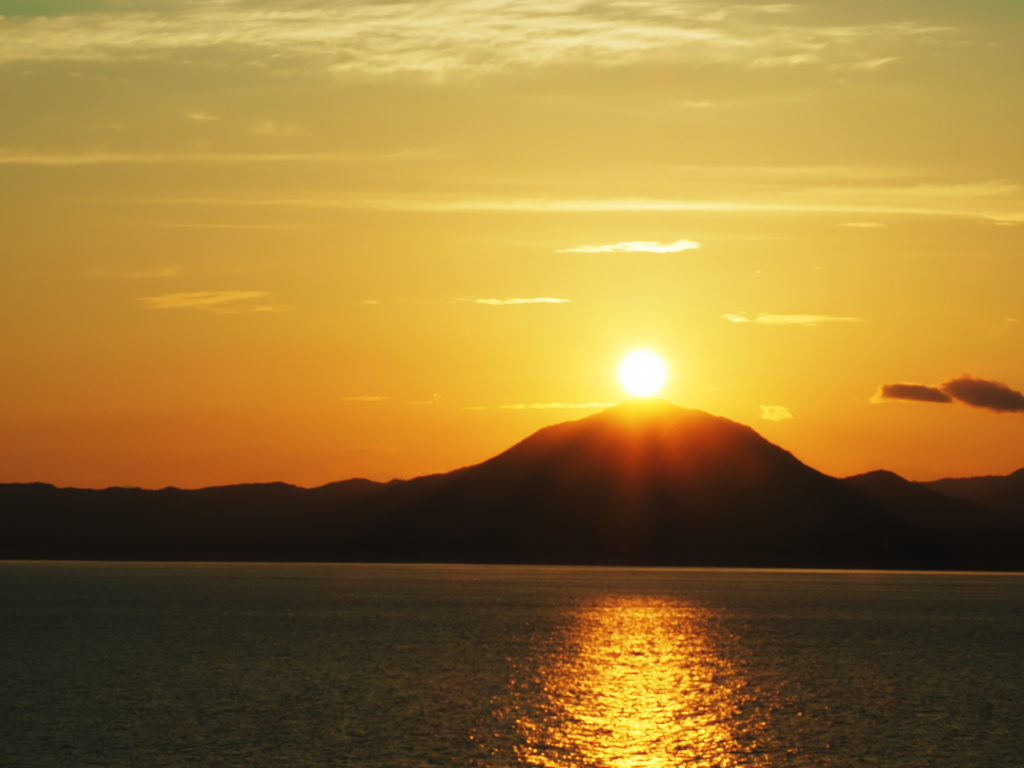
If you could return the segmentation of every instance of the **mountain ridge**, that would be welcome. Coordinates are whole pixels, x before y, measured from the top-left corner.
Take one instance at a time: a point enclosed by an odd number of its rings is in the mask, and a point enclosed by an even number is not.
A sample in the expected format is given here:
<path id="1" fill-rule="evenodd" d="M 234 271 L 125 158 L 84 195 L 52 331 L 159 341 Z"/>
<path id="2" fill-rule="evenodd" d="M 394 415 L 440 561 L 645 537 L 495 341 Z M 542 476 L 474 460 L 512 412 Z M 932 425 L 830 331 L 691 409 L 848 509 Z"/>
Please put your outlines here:
<path id="1" fill-rule="evenodd" d="M 280 482 L 194 489 L 61 489 L 45 484 L 0 484 L 0 558 L 350 560 L 795 567 L 1024 568 L 1024 517 L 953 497 L 885 471 L 838 480 L 813 469 L 745 424 L 650 398 L 629 401 L 584 418 L 544 427 L 485 462 L 444 473 L 382 483 L 356 478 L 307 489 Z"/>

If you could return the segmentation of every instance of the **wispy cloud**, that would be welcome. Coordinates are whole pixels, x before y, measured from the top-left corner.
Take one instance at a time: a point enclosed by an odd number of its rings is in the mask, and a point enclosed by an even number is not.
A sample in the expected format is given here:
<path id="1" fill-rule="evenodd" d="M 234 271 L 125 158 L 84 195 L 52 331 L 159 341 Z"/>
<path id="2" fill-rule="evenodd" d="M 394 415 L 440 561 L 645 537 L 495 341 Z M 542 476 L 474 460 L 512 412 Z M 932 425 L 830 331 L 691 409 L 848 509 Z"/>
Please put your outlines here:
<path id="1" fill-rule="evenodd" d="M 435 405 L 440 402 L 441 398 L 441 393 L 431 393 L 430 400 L 424 400 L 409 402 L 408 405 L 419 406 L 431 405 Z"/>
<path id="2" fill-rule="evenodd" d="M 789 67 L 820 62 L 822 57 L 812 53 L 797 53 L 785 55 L 760 57 L 754 60 L 752 64 L 754 68 Z"/>
<path id="3" fill-rule="evenodd" d="M 764 325 L 791 325 L 814 326 L 825 323 L 840 323 L 861 322 L 863 318 L 838 316 L 806 314 L 770 314 L 760 313 L 752 317 L 745 314 L 726 314 L 721 317 L 733 323 L 748 323 Z"/>
<path id="4" fill-rule="evenodd" d="M 678 165 L 660 163 L 652 164 L 638 164 L 648 173 L 660 170 L 673 174 L 673 178 L 690 179 L 702 184 L 708 181 L 723 180 L 732 181 L 757 182 L 760 187 L 766 182 L 815 180 L 833 182 L 841 181 L 850 182 L 921 179 L 923 171 L 908 166 L 838 165 L 834 164 L 806 165 L 696 165 L 692 164 Z"/>
<path id="5" fill-rule="evenodd" d="M 145 297 L 139 299 L 147 308 L 156 310 L 179 309 L 196 309 L 225 314 L 232 314 L 258 312 L 279 312 L 294 309 L 284 305 L 261 303 L 272 294 L 267 291 L 200 291 L 164 294 L 159 296 Z"/>
<path id="6" fill-rule="evenodd" d="M 122 271 L 106 270 L 97 270 L 90 273 L 91 277 L 107 279 L 142 279 L 167 278 L 176 276 L 181 273 L 181 267 L 177 265 L 146 269 Z"/>
<path id="7" fill-rule="evenodd" d="M 547 65 L 584 62 L 603 67 L 625 65 L 649 59 L 703 63 L 733 63 L 743 66 L 789 66 L 805 63 L 836 63 L 885 60 L 912 41 L 932 42 L 952 36 L 950 30 L 907 22 L 820 27 L 798 20 L 800 6 L 741 4 L 726 6 L 706 0 L 632 0 L 628 3 L 579 0 L 437 0 L 427 3 L 356 3 L 328 0 L 287 7 L 266 7 L 244 0 L 223 0 L 207 3 L 187 3 L 135 12 L 100 11 L 33 17 L 0 17 L 0 61 L 108 61 L 160 58 L 178 52 L 193 54 L 198 51 L 259 52 L 268 64 L 301 56 L 314 58 L 337 73 L 381 75 L 415 72 L 441 77 L 455 73 L 489 73 L 517 66 L 533 69 Z"/>
<path id="8" fill-rule="evenodd" d="M 466 410 L 530 410 L 583 409 L 601 409 L 611 407 L 614 403 L 593 402 L 585 403 L 569 403 L 551 402 L 549 403 L 524 403 L 489 406 L 466 406 Z"/>
<path id="9" fill-rule="evenodd" d="M 965 374 L 936 386 L 911 383 L 883 384 L 872 398 L 872 402 L 881 402 L 889 400 L 899 400 L 947 404 L 955 401 L 974 407 L 1002 413 L 1024 413 L 1024 393 L 1013 389 L 1004 382 L 983 379 Z"/>
<path id="10" fill-rule="evenodd" d="M 794 417 L 790 410 L 784 406 L 772 405 L 761 405 L 760 410 L 761 419 L 778 422 L 793 419 Z"/>
<path id="11" fill-rule="evenodd" d="M 546 304 L 553 304 L 570 303 L 569 299 L 541 297 L 535 298 L 460 298 L 455 301 L 494 306 L 505 305 Z"/>
<path id="12" fill-rule="evenodd" d="M 212 152 L 200 153 L 78 152 L 60 153 L 14 152 L 0 150 L 0 165 L 59 166 L 81 166 L 111 164 L 133 164 L 146 165 L 184 163 L 244 164 L 265 163 L 349 163 L 389 161 L 396 161 L 441 156 L 430 150 L 415 150 L 384 153 L 335 152 L 331 153 L 232 153 Z"/>
<path id="13" fill-rule="evenodd" d="M 300 126 L 292 124 L 286 124 L 273 120 L 264 120 L 253 124 L 249 131 L 257 135 L 278 137 L 295 135 L 301 133 L 302 129 Z"/>
<path id="14" fill-rule="evenodd" d="M 870 70 L 876 70 L 881 68 L 898 60 L 897 56 L 884 57 L 856 62 L 848 65 L 851 69 Z"/>
<path id="15" fill-rule="evenodd" d="M 292 231 L 308 229 L 308 225 L 302 224 L 280 224 L 258 223 L 226 222 L 191 222 L 146 220 L 139 223 L 149 226 L 162 228 L 181 229 L 243 230 Z"/>
<path id="16" fill-rule="evenodd" d="M 791 183 L 777 185 L 745 198 L 723 196 L 717 199 L 699 197 L 687 198 L 602 197 L 590 198 L 557 197 L 545 198 L 494 197 L 484 193 L 470 197 L 386 195 L 309 198 L 257 198 L 231 197 L 160 198 L 134 202 L 166 204 L 208 205 L 440 212 L 692 212 L 774 214 L 833 214 L 862 217 L 881 216 L 915 216 L 981 219 L 999 223 L 1024 223 L 1024 195 L 1017 184 L 997 180 L 967 184 L 920 184 L 909 186 L 796 186 Z M 708 169 L 707 174 L 713 178 L 718 169 Z M 723 178 L 733 178 L 727 168 Z"/>
<path id="17" fill-rule="evenodd" d="M 371 395 L 365 395 L 363 396 L 351 396 L 341 397 L 340 400 L 344 402 L 378 402 L 388 400 L 389 396 Z"/>
<path id="18" fill-rule="evenodd" d="M 663 243 L 652 241 L 628 241 L 605 245 L 585 245 L 572 248 L 561 249 L 556 252 L 562 253 L 634 253 L 638 252 L 661 253 L 671 253 L 700 248 L 701 244 L 695 241 L 682 239 L 674 242 Z"/>
<path id="19" fill-rule="evenodd" d="M 877 228 L 882 228 L 886 225 L 880 222 L 866 222 L 847 222 L 841 225 L 850 228 L 862 228 L 866 229 Z"/>

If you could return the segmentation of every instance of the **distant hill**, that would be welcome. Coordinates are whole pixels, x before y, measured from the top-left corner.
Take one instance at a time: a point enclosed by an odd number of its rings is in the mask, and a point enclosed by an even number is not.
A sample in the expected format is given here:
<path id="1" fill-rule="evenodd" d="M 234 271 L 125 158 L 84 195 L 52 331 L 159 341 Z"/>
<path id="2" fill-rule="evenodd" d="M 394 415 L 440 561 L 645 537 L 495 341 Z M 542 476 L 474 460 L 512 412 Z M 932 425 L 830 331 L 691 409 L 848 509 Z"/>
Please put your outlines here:
<path id="1" fill-rule="evenodd" d="M 1006 516 L 989 507 L 945 495 L 922 484 L 906 480 L 897 474 L 886 470 L 879 470 L 846 478 L 842 482 L 868 498 L 906 517 L 913 519 L 916 524 L 932 526 L 951 533 L 990 528 L 1006 522 Z"/>
<path id="2" fill-rule="evenodd" d="M 1007 476 L 991 476 L 964 478 L 951 478 L 923 483 L 926 487 L 954 498 L 999 509 L 1019 512 L 1024 516 L 1024 467 Z"/>
<path id="3" fill-rule="evenodd" d="M 330 553 L 316 547 L 325 516 L 333 516 L 360 496 L 383 485 L 356 478 L 309 490 L 282 483 L 252 484 L 206 488 L 197 490 L 120 488 L 98 490 L 59 488 L 46 484 L 0 484 L 0 558 L 133 559 L 214 560 L 218 559 L 295 560 L 319 559 Z"/>
<path id="4" fill-rule="evenodd" d="M 351 480 L 310 490 L 279 483 L 195 490 L 59 489 L 44 484 L 0 485 L 0 558 L 347 560 L 794 567 L 956 568 L 1024 568 L 1024 530 L 1019 517 L 952 498 L 887 472 L 839 480 L 810 468 L 745 425 L 659 400 L 637 399 L 580 420 L 546 427 L 491 460 L 445 474 L 387 483 Z"/>
<path id="5" fill-rule="evenodd" d="M 926 530 L 946 542 L 958 553 L 957 560 L 961 567 L 976 568 L 1001 563 L 1004 568 L 1016 569 L 1022 567 L 1024 559 L 1019 551 L 1024 540 L 1020 533 L 1024 526 L 1024 515 L 1017 515 L 967 500 L 951 497 L 932 489 L 930 485 L 909 481 L 892 472 L 880 470 L 846 478 L 842 482 L 869 499 L 890 510 L 907 524 L 918 530 Z"/>

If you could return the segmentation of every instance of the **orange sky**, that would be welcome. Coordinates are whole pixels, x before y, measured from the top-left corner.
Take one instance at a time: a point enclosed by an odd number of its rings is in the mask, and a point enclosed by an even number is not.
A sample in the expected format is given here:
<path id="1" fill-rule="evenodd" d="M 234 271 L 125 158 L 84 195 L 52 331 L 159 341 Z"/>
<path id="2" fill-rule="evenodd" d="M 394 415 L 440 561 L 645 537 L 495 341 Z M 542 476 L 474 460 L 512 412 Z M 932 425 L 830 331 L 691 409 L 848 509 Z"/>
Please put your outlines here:
<path id="1" fill-rule="evenodd" d="M 672 370 L 664 397 L 751 425 L 816 468 L 839 476 L 885 467 L 913 479 L 1008 472 L 1024 466 L 1024 413 L 967 403 L 877 402 L 879 386 L 901 382 L 937 386 L 964 374 L 1024 390 L 1024 99 L 1024 6 L 1017 2 L 835 0 L 793 4 L 460 0 L 396 3 L 151 2 L 0 0 L 0 482 L 44 481 L 64 485 L 196 486 L 276 479 L 309 486 L 353 476 L 387 479 L 448 470 L 486 459 L 546 424 L 577 418 L 624 397 L 614 373 L 623 355 L 641 346 L 661 352 Z"/>

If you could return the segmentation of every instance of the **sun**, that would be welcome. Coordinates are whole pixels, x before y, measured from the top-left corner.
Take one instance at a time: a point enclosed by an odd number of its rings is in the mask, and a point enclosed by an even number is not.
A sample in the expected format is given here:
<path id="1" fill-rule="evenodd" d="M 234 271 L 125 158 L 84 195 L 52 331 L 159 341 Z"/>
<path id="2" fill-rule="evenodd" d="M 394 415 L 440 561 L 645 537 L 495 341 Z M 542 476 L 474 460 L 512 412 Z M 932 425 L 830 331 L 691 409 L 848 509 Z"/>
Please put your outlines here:
<path id="1" fill-rule="evenodd" d="M 631 395 L 638 397 L 649 397 L 658 393 L 663 387 L 667 378 L 667 368 L 661 357 L 655 353 L 647 350 L 639 350 L 631 353 L 624 358 L 620 364 L 618 371 L 619 380 L 626 391 Z"/>

